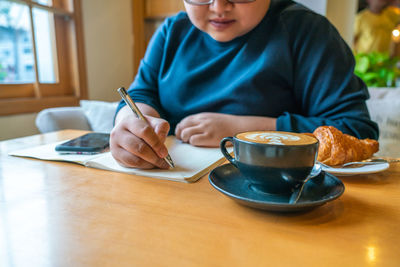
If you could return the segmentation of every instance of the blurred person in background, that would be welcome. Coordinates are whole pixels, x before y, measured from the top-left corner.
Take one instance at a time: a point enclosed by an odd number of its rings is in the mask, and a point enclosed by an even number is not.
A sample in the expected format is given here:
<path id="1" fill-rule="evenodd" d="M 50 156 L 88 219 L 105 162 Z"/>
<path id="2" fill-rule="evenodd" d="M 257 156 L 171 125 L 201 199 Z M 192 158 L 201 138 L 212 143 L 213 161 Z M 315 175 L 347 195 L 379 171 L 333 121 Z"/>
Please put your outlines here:
<path id="1" fill-rule="evenodd" d="M 377 52 L 390 54 L 391 56 L 398 55 L 396 45 L 393 41 L 392 36 L 392 32 L 400 22 L 400 14 L 399 1 L 389 0 L 368 0 L 362 1 L 360 7 L 364 6 L 362 2 L 366 2 L 366 7 L 357 14 L 354 29 L 355 33 L 354 46 L 354 53 L 364 53 Z"/>

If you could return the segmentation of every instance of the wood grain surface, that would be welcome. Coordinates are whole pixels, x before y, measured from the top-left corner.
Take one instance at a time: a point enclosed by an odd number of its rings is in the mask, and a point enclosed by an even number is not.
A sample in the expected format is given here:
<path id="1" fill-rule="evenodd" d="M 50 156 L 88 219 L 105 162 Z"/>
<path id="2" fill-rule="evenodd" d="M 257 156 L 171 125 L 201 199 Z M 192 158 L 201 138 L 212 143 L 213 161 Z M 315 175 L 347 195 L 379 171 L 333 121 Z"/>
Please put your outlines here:
<path id="1" fill-rule="evenodd" d="M 73 164 L 12 157 L 7 155 L 9 151 L 71 138 L 86 133 L 81 131 L 68 130 L 59 132 L 33 136 L 0 142 L 0 266 L 400 266 L 400 255 L 398 245 L 400 234 L 400 163 L 393 163 L 390 168 L 382 173 L 341 178 L 346 187 L 345 193 L 337 200 L 307 212 L 283 214 L 256 210 L 238 204 L 220 193 L 210 185 L 206 176 L 196 183 L 188 184 L 141 177 L 89 168 Z"/>

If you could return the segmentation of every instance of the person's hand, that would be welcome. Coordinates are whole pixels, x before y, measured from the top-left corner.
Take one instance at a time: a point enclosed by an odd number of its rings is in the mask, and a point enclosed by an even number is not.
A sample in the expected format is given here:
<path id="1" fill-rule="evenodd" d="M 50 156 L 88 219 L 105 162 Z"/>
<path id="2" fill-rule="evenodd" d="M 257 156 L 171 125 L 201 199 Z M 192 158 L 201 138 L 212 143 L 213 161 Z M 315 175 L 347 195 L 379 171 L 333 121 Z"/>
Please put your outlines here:
<path id="1" fill-rule="evenodd" d="M 201 113 L 192 115 L 185 118 L 176 126 L 175 133 L 176 137 L 184 142 L 186 142 L 196 146 L 218 147 L 221 140 L 225 137 L 234 135 L 240 132 L 262 130 L 276 130 L 276 118 L 257 116 L 242 116 L 217 113 Z"/>
<path id="2" fill-rule="evenodd" d="M 163 158 L 167 156 L 168 152 L 164 144 L 167 135 L 170 127 L 167 121 L 162 119 L 150 116 L 145 116 L 149 123 L 149 125 L 145 122 L 137 118 L 135 115 L 131 114 L 118 121 L 111 133 L 110 140 L 110 148 L 112 155 L 120 165 L 127 167 L 132 167 L 144 169 L 150 169 L 156 167 L 167 169 L 170 167 Z"/>
<path id="3" fill-rule="evenodd" d="M 185 118 L 176 126 L 175 134 L 178 139 L 196 146 L 200 146 L 215 147 L 219 146 L 220 140 L 227 136 L 232 136 L 238 131 L 237 122 L 234 118 L 239 116 L 217 113 L 201 113 L 192 115 Z"/>

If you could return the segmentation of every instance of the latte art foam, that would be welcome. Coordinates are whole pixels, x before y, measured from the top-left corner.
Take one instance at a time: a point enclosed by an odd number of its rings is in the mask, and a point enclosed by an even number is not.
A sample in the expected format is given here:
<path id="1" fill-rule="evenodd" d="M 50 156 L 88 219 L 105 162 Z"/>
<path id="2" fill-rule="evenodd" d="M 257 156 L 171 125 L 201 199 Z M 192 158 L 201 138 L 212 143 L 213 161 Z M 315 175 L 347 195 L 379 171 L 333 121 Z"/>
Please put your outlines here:
<path id="1" fill-rule="evenodd" d="M 252 142 L 268 144 L 279 145 L 297 145 L 312 144 L 317 142 L 316 138 L 306 135 L 294 133 L 275 131 L 258 131 L 256 132 L 249 132 L 241 133 L 236 136 L 238 139 Z"/>
<path id="2" fill-rule="evenodd" d="M 251 133 L 253 134 L 249 134 L 245 135 L 246 138 L 251 140 L 256 141 L 266 142 L 270 144 L 284 145 L 285 144 L 281 142 L 284 140 L 293 141 L 297 141 L 301 139 L 297 136 L 287 134 L 277 133 Z"/>

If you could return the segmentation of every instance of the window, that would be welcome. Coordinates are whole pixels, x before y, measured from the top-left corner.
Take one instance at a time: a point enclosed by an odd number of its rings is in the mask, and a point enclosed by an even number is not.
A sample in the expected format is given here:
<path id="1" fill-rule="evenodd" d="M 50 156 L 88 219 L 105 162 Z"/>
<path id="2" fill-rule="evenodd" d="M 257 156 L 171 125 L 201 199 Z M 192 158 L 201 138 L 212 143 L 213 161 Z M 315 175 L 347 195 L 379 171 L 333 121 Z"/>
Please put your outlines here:
<path id="1" fill-rule="evenodd" d="M 83 52 L 82 32 L 80 8 L 80 0 L 0 0 L 0 115 L 36 112 L 48 107 L 77 105 L 79 100 L 87 97 L 85 66 Z"/>
<path id="2" fill-rule="evenodd" d="M 29 47 L 24 49 L 24 54 L 31 54 L 32 53 L 32 49 Z"/>

